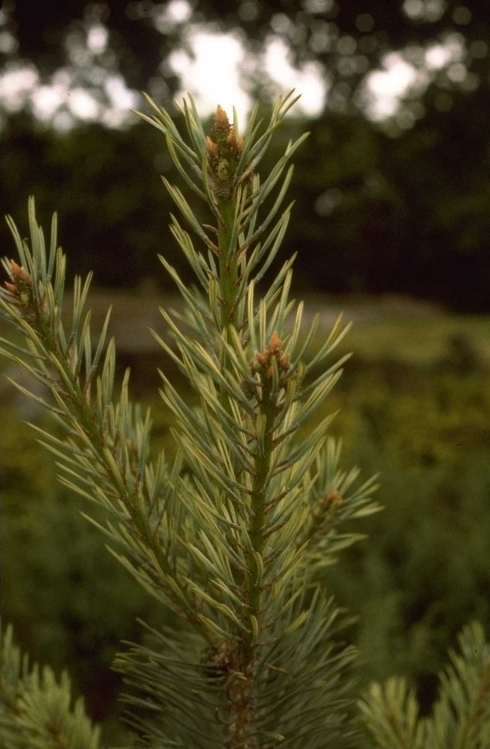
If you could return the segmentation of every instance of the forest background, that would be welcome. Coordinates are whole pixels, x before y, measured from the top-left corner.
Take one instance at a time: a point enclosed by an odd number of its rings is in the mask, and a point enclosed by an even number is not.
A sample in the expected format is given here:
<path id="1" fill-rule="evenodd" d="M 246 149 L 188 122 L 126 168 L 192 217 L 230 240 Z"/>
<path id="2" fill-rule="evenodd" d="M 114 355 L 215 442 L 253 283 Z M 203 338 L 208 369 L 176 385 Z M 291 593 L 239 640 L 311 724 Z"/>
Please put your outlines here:
<path id="1" fill-rule="evenodd" d="M 311 71 L 324 85 L 313 117 L 300 110 L 288 119 L 284 141 L 307 129 L 312 133 L 298 153 L 290 196 L 296 203 L 279 262 L 296 251 L 295 291 L 328 322 L 339 305 L 357 323 L 345 346 L 355 354 L 329 409 L 343 408 L 333 427 L 343 438 L 350 457 L 369 472 L 381 471 L 384 512 L 370 521 L 370 539 L 350 552 L 325 583 L 360 618 L 351 631 L 363 654 L 363 679 L 383 678 L 397 671 L 416 683 L 426 710 L 434 697 L 435 675 L 463 622 L 478 616 L 490 633 L 490 573 L 486 564 L 490 535 L 489 393 L 490 231 L 490 20 L 487 3 L 434 0 L 339 2 L 332 0 L 244 2 L 48 2 L 4 1 L 0 13 L 0 81 L 1 213 L 25 222 L 27 195 L 34 194 L 42 224 L 59 211 L 61 241 L 68 256 L 68 276 L 95 271 L 94 316 L 115 300 L 114 328 L 123 366 L 132 365 L 134 389 L 143 400 L 151 397 L 162 361 L 145 329 L 158 326 L 158 303 L 172 298 L 172 282 L 157 270 L 156 254 L 162 251 L 185 279 L 188 272 L 167 231 L 170 204 L 158 175 L 176 180 L 161 137 L 129 114 L 130 105 L 142 108 L 142 89 L 167 108 L 182 90 L 177 61 L 191 56 L 196 33 L 231 34 L 244 48 L 241 89 L 267 107 L 281 89 L 263 63 L 265 51 L 275 44 L 288 52 L 288 69 Z M 2 532 L 3 618 L 13 622 L 20 642 L 36 659 L 68 667 L 95 718 L 111 722 L 119 679 L 107 669 L 120 637 L 138 639 L 136 616 L 152 617 L 138 591 L 102 550 L 102 541 L 78 516 L 79 502 L 54 483 L 55 469 L 18 418 L 41 419 L 2 384 Z M 383 70 L 409 74 L 390 111 L 377 112 L 370 85 Z M 168 416 L 159 408 L 156 429 L 166 449 L 170 449 Z M 2 254 L 11 254 L 12 242 L 4 222 L 0 227 Z"/>

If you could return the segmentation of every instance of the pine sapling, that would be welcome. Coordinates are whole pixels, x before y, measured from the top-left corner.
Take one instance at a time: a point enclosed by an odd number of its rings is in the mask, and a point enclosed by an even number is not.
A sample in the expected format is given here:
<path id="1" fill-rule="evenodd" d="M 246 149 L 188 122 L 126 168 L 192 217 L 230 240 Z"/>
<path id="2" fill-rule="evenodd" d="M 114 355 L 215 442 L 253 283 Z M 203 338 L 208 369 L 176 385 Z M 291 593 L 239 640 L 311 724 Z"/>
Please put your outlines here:
<path id="1" fill-rule="evenodd" d="M 289 144 L 269 174 L 260 177 L 259 164 L 294 100 L 292 93 L 278 100 L 265 127 L 253 111 L 244 135 L 218 106 L 210 134 L 205 133 L 192 99 L 184 102 L 185 138 L 166 111 L 148 99 L 153 115 L 139 115 L 161 132 L 188 193 L 163 179 L 183 222 L 171 215 L 171 232 L 194 273 L 196 286 L 186 285 L 166 256 L 159 257 L 186 304 L 183 316 L 160 308 L 173 340 L 153 334 L 199 401 L 192 408 L 171 378 L 161 370 L 161 398 L 175 418 L 176 457 L 171 461 L 151 447 L 151 415 L 130 401 L 127 373 L 116 397 L 114 340 L 108 340 L 109 312 L 96 345 L 92 344 L 90 313 L 85 312 L 91 278 L 75 280 L 70 326 L 63 311 L 66 257 L 57 245 L 55 216 L 48 247 L 36 219 L 33 199 L 29 201 L 30 246 L 20 235 L 13 221 L 9 220 L 19 259 L 2 261 L 9 277 L 2 292 L 1 313 L 23 337 L 23 344 L 1 339 L 1 351 L 46 387 L 46 397 L 19 388 L 49 411 L 57 427 L 48 432 L 35 425 L 40 440 L 57 458 L 62 483 L 105 510 L 106 522 L 98 524 L 116 558 L 162 606 L 162 621 L 169 610 L 180 619 L 180 627 L 146 628 L 145 644 L 123 649 L 114 663 L 127 682 L 126 700 L 137 746 L 245 749 L 353 747 L 356 730 L 351 672 L 355 649 L 341 641 L 342 614 L 322 584 L 322 570 L 360 536 L 341 527 L 379 509 L 372 499 L 376 479 L 357 484 L 358 471 L 340 468 L 340 445 L 327 435 L 332 414 L 305 430 L 334 387 L 347 356 L 332 362 L 332 354 L 348 330 L 339 319 L 323 341 L 317 316 L 309 327 L 302 325 L 303 305 L 289 299 L 294 258 L 287 259 L 268 285 L 265 276 L 277 256 L 293 206 L 282 207 L 293 172 L 290 160 L 307 135 Z M 186 195 L 203 202 L 209 215 L 202 224 Z M 1 716 L 10 710 L 0 693 Z M 93 735 L 77 746 L 94 747 Z"/>

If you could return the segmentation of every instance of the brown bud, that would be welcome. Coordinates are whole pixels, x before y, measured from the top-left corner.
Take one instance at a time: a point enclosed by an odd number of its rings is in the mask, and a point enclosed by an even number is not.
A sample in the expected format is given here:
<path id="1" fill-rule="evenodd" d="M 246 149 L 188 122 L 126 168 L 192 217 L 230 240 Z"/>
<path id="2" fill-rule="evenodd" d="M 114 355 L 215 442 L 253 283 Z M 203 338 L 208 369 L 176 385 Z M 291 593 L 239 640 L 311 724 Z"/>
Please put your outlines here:
<path id="1" fill-rule="evenodd" d="M 283 374 L 289 371 L 291 366 L 290 361 L 290 357 L 288 353 L 283 353 L 281 349 L 282 342 L 276 331 L 271 336 L 267 345 L 264 351 L 255 353 L 255 360 L 251 365 L 251 372 L 261 373 L 267 380 L 273 377 L 273 371 L 272 360 L 275 359 L 277 363 L 277 367 L 280 373 L 279 384 L 279 388 L 285 388 L 287 377 Z"/>
<path id="2" fill-rule="evenodd" d="M 16 286 L 13 284 L 9 282 L 5 281 L 4 284 L 4 285 L 8 292 L 15 295 L 18 294 L 18 290 Z"/>
<path id="3" fill-rule="evenodd" d="M 237 140 L 236 136 L 236 132 L 234 128 L 235 127 L 231 127 L 228 135 L 226 139 L 226 144 L 230 147 L 236 149 Z"/>
<path id="4" fill-rule="evenodd" d="M 339 491 L 338 490 L 334 490 L 330 492 L 329 492 L 327 496 L 327 501 L 328 501 L 336 508 L 341 507 L 344 501 Z"/>
<path id="5" fill-rule="evenodd" d="M 23 266 L 19 266 L 14 260 L 10 260 L 10 273 L 12 282 L 4 282 L 5 287 L 11 294 L 21 298 L 23 303 L 27 297 L 29 300 L 32 293 L 32 278 Z"/>
<path id="6" fill-rule="evenodd" d="M 215 129 L 218 131 L 228 131 L 230 128 L 230 124 L 227 116 L 225 111 L 218 104 L 215 117 Z"/>
<path id="7" fill-rule="evenodd" d="M 267 350 L 270 355 L 276 355 L 280 353 L 281 346 L 282 342 L 277 333 L 278 332 L 274 332 L 271 337 L 267 346 Z"/>
<path id="8" fill-rule="evenodd" d="M 206 136 L 206 147 L 209 155 L 214 158 L 218 158 L 219 156 L 219 150 L 217 144 L 208 136 Z"/>
<path id="9" fill-rule="evenodd" d="M 28 286 L 32 286 L 32 278 L 22 265 L 20 266 L 13 260 L 10 261 L 11 267 L 11 275 L 12 279 L 16 285 L 23 284 Z"/>

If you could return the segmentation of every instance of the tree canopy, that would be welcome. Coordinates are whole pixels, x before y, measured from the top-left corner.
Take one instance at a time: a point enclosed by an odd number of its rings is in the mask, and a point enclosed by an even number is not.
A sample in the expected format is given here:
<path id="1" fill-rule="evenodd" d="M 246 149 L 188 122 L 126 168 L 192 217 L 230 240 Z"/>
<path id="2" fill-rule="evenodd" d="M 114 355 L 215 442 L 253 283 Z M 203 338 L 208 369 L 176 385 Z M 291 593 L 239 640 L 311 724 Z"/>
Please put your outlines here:
<path id="1" fill-rule="evenodd" d="M 273 41 L 281 41 L 288 48 L 294 66 L 314 63 L 328 90 L 324 105 L 330 109 L 367 105 L 366 82 L 374 71 L 383 70 L 396 53 L 416 70 L 417 76 L 407 93 L 403 123 L 410 124 L 431 106 L 447 111 L 454 90 L 473 91 L 480 86 L 488 87 L 488 60 L 490 37 L 487 2 L 472 2 L 470 8 L 458 0 L 406 0 L 387 3 L 383 0 L 366 0 L 362 3 L 345 3 L 334 0 L 305 0 L 301 3 L 281 0 L 263 3 L 252 0 L 230 3 L 225 0 L 171 0 L 163 3 L 149 0 L 115 3 L 86 0 L 33 4 L 24 0 L 5 0 L 3 11 L 4 30 L 3 57 L 10 64 L 27 60 L 34 64 L 44 84 L 66 64 L 76 68 L 81 80 L 96 89 L 99 78 L 89 75 L 89 67 L 97 65 L 122 75 L 128 87 L 136 91 L 147 90 L 165 99 L 171 98 L 178 86 L 178 79 L 168 59 L 175 50 L 189 51 L 189 28 L 236 33 L 252 59 L 260 60 L 266 46 Z M 263 66 L 248 64 L 244 85 L 264 95 L 268 88 Z M 95 49 L 88 45 L 90 30 L 103 27 L 107 33 L 107 43 Z M 435 89 L 422 108 L 419 100 L 429 85 Z"/>
<path id="2" fill-rule="evenodd" d="M 1 96 L 3 178 L 9 189 L 4 209 L 19 216 L 28 193 L 36 193 L 40 210 L 60 210 L 63 243 L 70 246 L 70 265 L 75 272 L 94 266 L 99 284 L 135 284 L 144 274 L 149 254 L 158 252 L 150 237 L 166 234 L 167 210 L 157 175 L 168 169 L 160 142 L 141 138 L 127 107 L 118 119 L 99 114 L 112 102 L 114 85 L 136 95 L 144 89 L 166 107 L 181 85 L 171 57 L 178 52 L 192 56 L 192 29 L 234 33 L 247 50 L 242 82 L 246 91 L 267 101 L 278 87 L 263 65 L 265 48 L 272 43 L 285 45 L 293 67 L 311 66 L 325 83 L 324 109 L 309 125 L 313 135 L 299 153 L 293 190 L 297 205 L 286 251 L 299 250 L 298 282 L 326 292 L 402 292 L 435 298 L 459 309 L 488 310 L 488 172 L 490 132 L 490 28 L 487 3 L 432 0 L 341 2 L 318 0 L 226 3 L 222 0 L 106 3 L 71 0 L 38 4 L 5 0 L 0 17 L 1 82 L 16 71 L 29 68 L 36 83 L 33 95 Z M 79 122 L 73 114 L 67 133 L 51 129 L 54 119 L 39 124 L 36 118 L 36 92 L 61 80 L 86 91 L 98 105 L 92 122 Z M 391 117 L 376 115 L 371 92 L 374 79 L 397 64 L 412 72 Z M 129 175 L 137 174 L 140 191 L 130 187 Z M 289 119 L 291 133 L 299 126 Z"/>

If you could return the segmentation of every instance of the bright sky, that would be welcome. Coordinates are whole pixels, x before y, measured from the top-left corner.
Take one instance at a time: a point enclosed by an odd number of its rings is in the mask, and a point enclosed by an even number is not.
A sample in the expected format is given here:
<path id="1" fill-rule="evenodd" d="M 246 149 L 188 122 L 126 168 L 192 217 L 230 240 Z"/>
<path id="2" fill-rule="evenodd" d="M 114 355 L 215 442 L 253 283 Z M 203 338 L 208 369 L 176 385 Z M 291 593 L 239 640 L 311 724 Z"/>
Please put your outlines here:
<path id="1" fill-rule="evenodd" d="M 242 86 L 243 76 L 254 71 L 254 67 L 261 63 L 253 62 L 246 57 L 239 39 L 231 35 L 221 35 L 204 33 L 195 28 L 188 36 L 196 59 L 192 59 L 184 52 L 175 53 L 170 59 L 171 66 L 181 76 L 182 86 L 178 99 L 189 93 L 193 95 L 201 112 L 207 114 L 213 111 L 218 103 L 231 115 L 234 105 L 237 111 L 239 122 L 244 122 L 252 106 L 251 100 Z M 289 63 L 287 46 L 281 40 L 274 40 L 268 46 L 264 54 L 263 65 L 277 86 L 276 94 L 285 93 L 294 88 L 301 97 L 298 108 L 308 116 L 314 117 L 322 111 L 326 93 L 319 67 L 312 64 L 308 65 L 300 72 L 295 70 Z"/>
<path id="2" fill-rule="evenodd" d="M 328 92 L 319 66 L 309 62 L 299 72 L 292 67 L 287 47 L 279 37 L 272 37 L 262 56 L 255 59 L 246 56 L 238 36 L 211 33 L 189 22 L 190 6 L 183 0 L 174 0 L 155 21 L 163 33 L 169 26 L 182 25 L 188 47 L 193 50 L 194 58 L 182 50 L 171 55 L 169 64 L 181 78 L 182 88 L 177 101 L 189 92 L 195 98 L 198 109 L 203 116 L 210 114 L 218 103 L 231 115 L 234 105 L 243 128 L 252 104 L 243 84 L 248 73 L 260 74 L 265 69 L 277 87 L 274 95 L 284 94 L 293 88 L 302 96 L 296 108 L 312 118 L 321 112 Z M 0 76 L 0 97 L 5 108 L 11 111 L 21 110 L 27 98 L 39 120 L 51 122 L 60 129 L 70 128 L 75 119 L 103 121 L 106 125 L 117 127 L 132 117 L 129 109 L 141 107 L 140 93 L 129 90 L 121 76 L 108 72 L 100 62 L 107 45 L 107 30 L 96 22 L 88 31 L 84 48 L 79 42 L 67 46 L 70 64 L 53 75 L 49 85 L 40 86 L 36 70 L 28 66 L 6 68 Z M 408 91 L 425 87 L 437 69 L 448 66 L 448 73 L 455 81 L 464 79 L 467 71 L 461 61 L 464 53 L 464 41 L 456 35 L 443 46 L 439 44 L 424 50 L 418 65 L 411 64 L 394 52 L 385 57 L 383 69 L 372 73 L 366 82 L 370 98 L 368 113 L 374 120 L 381 120 L 393 114 Z M 0 12 L 0 49 L 4 51 L 15 42 L 1 27 L 2 17 Z"/>

